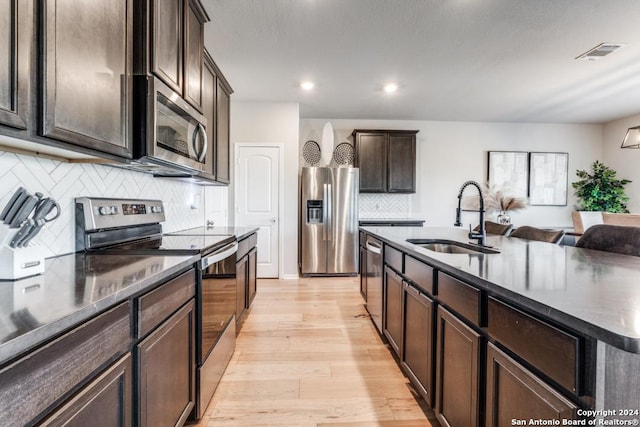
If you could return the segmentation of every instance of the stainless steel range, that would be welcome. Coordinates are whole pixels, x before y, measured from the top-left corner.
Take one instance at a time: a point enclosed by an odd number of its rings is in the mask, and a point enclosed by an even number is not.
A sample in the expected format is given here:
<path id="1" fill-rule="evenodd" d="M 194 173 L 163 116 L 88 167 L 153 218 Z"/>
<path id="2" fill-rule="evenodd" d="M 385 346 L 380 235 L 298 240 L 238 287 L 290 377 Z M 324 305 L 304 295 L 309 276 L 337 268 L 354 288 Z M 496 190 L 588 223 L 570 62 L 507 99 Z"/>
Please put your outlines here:
<path id="1" fill-rule="evenodd" d="M 162 223 L 165 219 L 163 203 L 158 200 L 142 200 L 95 198 L 76 198 L 76 248 L 94 253 L 121 254 L 183 255 L 188 254 L 201 255 L 195 266 L 197 271 L 196 321 L 196 399 L 194 411 L 191 418 L 197 419 L 201 418 L 235 349 L 236 324 L 235 320 L 236 300 L 236 261 L 237 243 L 234 235 L 170 235 L 162 233 Z"/>

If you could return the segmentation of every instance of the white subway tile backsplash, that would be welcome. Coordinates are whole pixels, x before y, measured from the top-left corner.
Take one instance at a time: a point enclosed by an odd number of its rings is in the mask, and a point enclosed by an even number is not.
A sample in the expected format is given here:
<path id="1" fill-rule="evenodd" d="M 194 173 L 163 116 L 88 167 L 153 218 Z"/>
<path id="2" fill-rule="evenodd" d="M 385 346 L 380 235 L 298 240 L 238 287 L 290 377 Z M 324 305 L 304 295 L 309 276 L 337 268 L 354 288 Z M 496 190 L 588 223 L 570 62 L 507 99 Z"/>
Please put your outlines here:
<path id="1" fill-rule="evenodd" d="M 159 199 L 164 201 L 166 213 L 166 221 L 163 225 L 164 231 L 174 231 L 204 225 L 204 209 L 191 209 L 192 202 L 196 196 L 202 197 L 203 187 L 183 181 L 159 178 L 155 178 L 151 175 L 92 163 L 69 163 L 0 151 L 0 211 L 18 187 L 23 186 L 31 193 L 40 192 L 57 200 L 62 208 L 62 216 L 53 222 L 46 224 L 40 233 L 32 242 L 46 248 L 46 257 L 75 252 L 75 217 L 74 198 L 82 196 Z"/>
<path id="2" fill-rule="evenodd" d="M 378 218 L 399 219 L 408 218 L 410 214 L 410 199 L 408 194 L 389 194 L 367 193 L 361 193 L 359 196 L 359 218 Z"/>

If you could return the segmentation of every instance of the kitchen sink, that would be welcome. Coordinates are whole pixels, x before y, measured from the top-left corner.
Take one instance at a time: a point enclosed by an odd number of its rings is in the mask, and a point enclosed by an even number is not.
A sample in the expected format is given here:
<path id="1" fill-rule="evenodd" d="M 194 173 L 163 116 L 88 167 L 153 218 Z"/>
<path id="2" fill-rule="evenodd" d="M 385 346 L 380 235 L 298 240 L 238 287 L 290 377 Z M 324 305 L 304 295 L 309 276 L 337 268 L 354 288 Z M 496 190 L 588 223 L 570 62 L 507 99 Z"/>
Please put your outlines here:
<path id="1" fill-rule="evenodd" d="M 478 255 L 483 254 L 496 254 L 501 253 L 499 249 L 491 247 L 475 245 L 470 243 L 464 243 L 456 241 L 439 239 L 407 239 L 407 242 L 411 243 L 431 251 L 442 253 L 459 254 L 474 254 Z"/>

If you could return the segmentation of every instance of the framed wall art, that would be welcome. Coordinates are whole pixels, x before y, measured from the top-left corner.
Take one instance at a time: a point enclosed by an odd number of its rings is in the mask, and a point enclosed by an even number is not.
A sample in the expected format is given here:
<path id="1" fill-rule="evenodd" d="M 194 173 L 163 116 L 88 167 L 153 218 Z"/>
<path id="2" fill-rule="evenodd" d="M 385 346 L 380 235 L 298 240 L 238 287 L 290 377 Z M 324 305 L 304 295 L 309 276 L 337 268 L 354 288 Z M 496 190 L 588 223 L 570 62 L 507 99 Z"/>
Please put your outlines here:
<path id="1" fill-rule="evenodd" d="M 568 153 L 540 152 L 531 152 L 529 164 L 529 205 L 567 206 L 568 170 Z"/>
<path id="2" fill-rule="evenodd" d="M 494 151 L 488 151 L 488 182 L 489 186 L 494 186 L 511 195 L 518 197 L 527 197 L 528 191 L 528 176 L 529 172 L 528 161 L 529 152 Z"/>

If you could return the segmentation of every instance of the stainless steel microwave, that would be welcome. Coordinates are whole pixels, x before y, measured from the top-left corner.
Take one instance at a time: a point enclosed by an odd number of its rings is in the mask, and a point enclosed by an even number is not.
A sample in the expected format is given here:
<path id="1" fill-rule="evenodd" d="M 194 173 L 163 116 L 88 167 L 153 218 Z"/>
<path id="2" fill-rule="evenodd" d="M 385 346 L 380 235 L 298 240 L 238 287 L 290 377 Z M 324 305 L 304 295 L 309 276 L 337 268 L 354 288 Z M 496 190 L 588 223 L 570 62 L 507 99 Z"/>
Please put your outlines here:
<path id="1" fill-rule="evenodd" d="M 157 168 L 159 174 L 170 175 L 194 175 L 200 172 L 205 172 L 205 162 L 208 145 L 206 130 L 207 122 L 204 116 L 155 76 L 134 76 L 134 161 L 148 165 L 149 171 L 154 172 L 153 167 Z"/>

